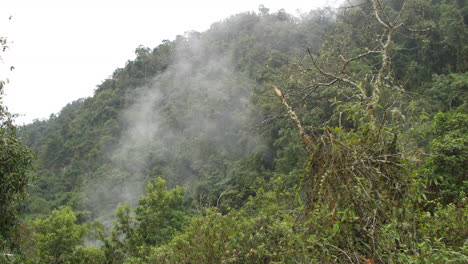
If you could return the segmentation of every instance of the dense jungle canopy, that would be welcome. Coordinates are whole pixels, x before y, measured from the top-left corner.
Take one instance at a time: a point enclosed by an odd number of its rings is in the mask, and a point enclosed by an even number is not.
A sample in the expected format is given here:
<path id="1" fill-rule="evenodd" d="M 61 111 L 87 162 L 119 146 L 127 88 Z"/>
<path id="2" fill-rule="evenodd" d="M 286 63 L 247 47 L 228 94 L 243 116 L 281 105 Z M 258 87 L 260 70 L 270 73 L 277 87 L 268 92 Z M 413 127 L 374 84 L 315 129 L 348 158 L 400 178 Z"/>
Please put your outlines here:
<path id="1" fill-rule="evenodd" d="M 206 32 L 187 32 L 154 48 L 138 47 L 133 58 L 97 86 L 93 96 L 69 103 L 57 114 L 21 127 L 15 126 L 6 108 L 0 106 L 0 263 L 467 263 L 468 84 L 467 7 L 464 0 L 368 0 L 344 2 L 339 8 L 321 8 L 295 17 L 283 11 L 271 12 L 262 5 L 257 12 L 240 13 L 215 23 Z M 8 44 L 2 37 L 2 47 Z"/>

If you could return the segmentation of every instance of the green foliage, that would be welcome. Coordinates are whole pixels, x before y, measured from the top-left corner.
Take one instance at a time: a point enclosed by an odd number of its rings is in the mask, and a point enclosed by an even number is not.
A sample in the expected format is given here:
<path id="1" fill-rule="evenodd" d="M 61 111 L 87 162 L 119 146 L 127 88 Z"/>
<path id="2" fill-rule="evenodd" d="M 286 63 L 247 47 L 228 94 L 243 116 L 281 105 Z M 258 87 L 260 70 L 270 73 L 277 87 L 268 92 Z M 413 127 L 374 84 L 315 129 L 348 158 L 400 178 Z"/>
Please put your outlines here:
<path id="1" fill-rule="evenodd" d="M 184 234 L 174 238 L 168 245 L 152 250 L 145 263 L 185 263 L 189 262 L 204 263 L 290 263 L 304 259 L 301 245 L 297 245 L 297 236 L 294 231 L 292 218 L 286 214 L 250 217 L 241 212 L 233 212 L 227 215 L 222 215 L 215 210 L 209 209 L 204 217 L 194 217 L 189 225 L 185 230 Z"/>
<path id="2" fill-rule="evenodd" d="M 467 7 L 463 1 L 446 1 L 441 4 L 439 8 L 441 18 L 439 24 L 441 31 L 443 45 L 451 54 L 455 58 L 456 62 L 452 67 L 454 72 L 463 72 L 467 70 L 467 48 L 466 44 L 467 40 L 466 17 Z"/>
<path id="3" fill-rule="evenodd" d="M 143 238 L 144 243 L 151 245 L 163 244 L 171 239 L 176 234 L 180 232 L 186 221 L 187 215 L 187 210 L 184 204 L 184 189 L 180 187 L 176 187 L 168 192 L 165 181 L 159 178 L 155 181 L 154 185 L 150 183 L 147 187 L 147 194 L 141 197 L 138 207 L 135 210 L 135 218 L 137 222 L 136 232 Z"/>
<path id="4" fill-rule="evenodd" d="M 0 219 L 0 248 L 6 246 L 10 240 L 11 232 L 17 223 L 18 212 L 17 208 L 18 202 L 25 198 L 27 185 L 30 179 L 28 174 L 32 168 L 32 161 L 34 156 L 30 149 L 23 145 L 17 137 L 15 133 L 16 129 L 12 122 L 8 113 L 3 112 L 0 105 L 0 215 L 2 216 Z"/>
<path id="5" fill-rule="evenodd" d="M 366 263 L 427 263 L 466 262 L 466 201 L 467 127 L 465 31 L 461 1 L 413 1 L 389 0 L 380 2 L 385 21 L 397 19 L 402 23 L 394 32 L 375 19 L 372 1 L 337 10 L 325 8 L 294 18 L 281 10 L 275 13 L 262 6 L 260 12 L 239 14 L 217 23 L 204 33 L 190 32 L 171 41 L 165 41 L 153 50 L 140 46 L 135 51 L 136 57 L 97 87 L 94 96 L 68 104 L 59 115 L 25 126 L 20 132 L 37 154 L 38 179 L 31 189 L 32 201 L 25 203 L 30 218 L 49 216 L 35 222 L 35 230 L 23 224 L 18 232 L 26 262 L 85 263 Z M 284 108 L 270 90 L 273 84 L 279 88 L 314 143 L 306 148 Z M 103 224 L 77 225 L 98 218 Z M 117 203 L 114 225 L 109 220 Z M 391 39 L 386 51 L 381 48 L 390 35 Z M 97 242 L 95 247 L 84 247 L 85 242 Z M 391 63 L 384 70 L 385 55 Z M 89 238 L 91 228 L 98 234 Z M 431 133 L 431 117 L 436 116 Z M 53 211 L 64 204 L 70 207 Z M 23 239 L 28 234 L 36 239 Z"/>
<path id="6" fill-rule="evenodd" d="M 434 76 L 434 80 L 432 88 L 427 90 L 426 94 L 430 95 L 434 100 L 436 102 L 440 104 L 437 108 L 437 111 L 452 111 L 458 108 L 466 110 L 468 109 L 468 73 L 462 73 L 458 74 L 455 73 L 447 75 L 438 75 Z"/>
<path id="7" fill-rule="evenodd" d="M 424 173 L 430 189 L 431 198 L 436 199 L 440 198 L 444 204 L 450 203 L 462 198 L 466 195 L 468 188 L 468 182 L 466 178 L 466 173 L 468 170 L 468 115 L 461 113 L 440 113 L 435 116 L 433 130 L 434 138 L 431 142 L 431 155 L 426 161 Z"/>
<path id="8" fill-rule="evenodd" d="M 163 245 L 170 241 L 173 237 L 180 233 L 188 219 L 188 212 L 184 200 L 184 188 L 177 187 L 169 191 L 166 186 L 166 182 L 159 177 L 154 183 L 147 184 L 147 194 L 141 197 L 133 215 L 128 204 L 120 204 L 115 213 L 116 218 L 109 238 L 102 229 L 99 233 L 99 239 L 104 243 L 101 248 L 106 260 L 110 263 L 121 263 L 135 259 L 139 259 L 147 255 L 150 247 L 159 246 Z"/>
<path id="9" fill-rule="evenodd" d="M 123 262 L 128 255 L 136 255 L 137 251 L 137 247 L 141 244 L 138 236 L 135 231 L 134 217 L 130 215 L 130 206 L 127 204 L 119 204 L 115 213 L 116 219 L 114 222 L 114 228 L 112 231 L 112 235 L 111 240 L 107 240 L 103 235 L 104 246 L 104 250 L 106 254 L 108 260 L 112 260 L 118 263 Z"/>
<path id="10" fill-rule="evenodd" d="M 21 129 L 21 133 L 26 136 L 25 142 L 37 152 L 38 181 L 31 189 L 32 202 L 26 204 L 28 212 L 34 216 L 45 215 L 59 206 L 72 206 L 81 221 L 110 216 L 119 200 L 135 205 L 146 183 L 158 177 L 165 179 L 169 187 L 191 183 L 187 193 L 194 202 L 203 205 L 217 205 L 220 194 L 225 207 L 238 207 L 246 202 L 253 185 L 245 180 L 244 174 L 254 180 L 259 175 L 266 177 L 265 170 L 272 169 L 274 156 L 271 149 L 266 150 L 268 158 L 262 162 L 264 166 L 258 172 L 250 173 L 251 166 L 239 166 L 234 170 L 229 168 L 251 154 L 265 140 L 272 142 L 277 136 L 262 138 L 254 128 L 270 111 L 262 106 L 264 102 L 256 104 L 257 96 L 265 92 L 265 88 L 261 84 L 271 79 L 307 45 L 312 45 L 314 50 L 318 49 L 323 28 L 332 22 L 319 21 L 317 17 L 323 17 L 325 13 L 305 15 L 302 19 L 296 19 L 282 11 L 274 14 L 243 13 L 214 24 L 206 33 L 191 32 L 172 41 L 165 41 L 153 50 L 143 47 L 137 47 L 135 60 L 129 61 L 124 68 L 116 70 L 111 78 L 104 81 L 98 86 L 93 97 L 78 100 L 67 105 L 57 116 L 53 115 L 47 121 L 37 121 Z M 278 163 L 286 172 L 291 164 L 304 160 L 300 153 L 291 153 L 300 148 L 297 144 L 286 153 L 277 145 L 278 153 L 289 156 Z M 128 186 L 135 186 L 129 198 L 124 195 Z M 98 186 L 109 186 L 109 193 Z M 279 123 L 275 129 L 281 129 Z"/>
<path id="11" fill-rule="evenodd" d="M 463 252 L 466 248 L 465 239 L 466 241 L 466 235 L 463 231 L 468 223 L 467 224 L 468 215 L 466 197 L 461 200 L 459 205 L 452 204 L 444 205 L 438 204 L 433 213 L 425 212 L 421 213 L 419 220 L 420 226 L 419 231 L 421 232 L 421 236 L 431 245 L 435 248 L 439 247 L 447 249 L 447 253 L 451 252 L 456 256 L 460 257 L 460 253 L 455 252 Z"/>
<path id="12" fill-rule="evenodd" d="M 17 136 L 16 132 L 17 128 L 14 122 L 14 115 L 10 114 L 7 109 L 3 104 L 3 100 L 4 86 L 6 82 L 2 79 L 0 82 L 0 255 L 4 250 L 12 247 L 12 236 L 16 227 L 19 213 L 18 206 L 18 202 L 22 200 L 27 196 L 26 191 L 30 178 L 28 173 L 32 170 L 32 164 L 34 156 L 31 150 L 25 146 Z M 0 56 L 8 47 L 8 40 L 4 37 L 0 37 Z M 4 257 L 0 256 L 0 261 Z"/>
<path id="13" fill-rule="evenodd" d="M 381 229 L 380 234 L 383 244 L 395 246 L 396 250 L 390 248 L 386 248 L 384 253 L 389 260 L 388 263 L 464 263 L 468 260 L 466 254 L 466 237 L 463 231 L 467 223 L 466 218 L 466 198 L 460 207 L 450 204 L 446 206 L 438 204 L 432 213 L 421 211 L 416 213 L 412 222 L 403 222 L 405 223 L 394 222 L 388 223 Z M 408 241 L 401 241 L 401 232 L 406 232 L 411 233 L 412 240 Z"/>
<path id="14" fill-rule="evenodd" d="M 104 254 L 102 250 L 96 247 L 78 247 L 76 250 L 74 258 L 71 262 L 71 263 L 82 264 L 86 264 L 90 263 L 101 264 L 108 263 Z"/>
<path id="15" fill-rule="evenodd" d="M 78 225 L 76 222 L 76 215 L 68 206 L 61 209 L 52 211 L 51 215 L 47 218 L 43 220 L 37 220 L 33 223 L 36 229 L 35 238 L 37 244 L 39 263 L 77 263 L 72 260 L 78 257 L 75 255 L 79 246 L 84 242 L 84 236 L 88 231 L 86 227 Z M 79 254 L 85 254 L 87 250 L 82 250 Z"/>

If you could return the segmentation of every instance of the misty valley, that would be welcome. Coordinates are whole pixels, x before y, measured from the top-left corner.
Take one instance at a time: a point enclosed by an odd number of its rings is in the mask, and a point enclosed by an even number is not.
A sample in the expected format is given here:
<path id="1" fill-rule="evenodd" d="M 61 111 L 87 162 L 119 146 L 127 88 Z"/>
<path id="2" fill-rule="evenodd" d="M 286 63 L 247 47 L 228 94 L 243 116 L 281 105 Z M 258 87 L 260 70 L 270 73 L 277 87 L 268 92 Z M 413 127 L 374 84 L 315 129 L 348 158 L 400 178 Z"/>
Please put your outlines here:
<path id="1" fill-rule="evenodd" d="M 23 126 L 14 125 L 14 115 L 0 104 L 0 263 L 289 263 L 468 263 L 467 245 L 468 97 L 467 5 L 461 0 L 355 0 L 343 2 L 338 8 L 325 7 L 294 16 L 282 10 L 273 12 L 261 5 L 257 11 L 237 14 L 215 23 L 205 32 L 188 31 L 153 48 L 138 46 L 135 51 L 135 58 L 97 85 L 93 96 L 70 102 L 59 113 Z"/>

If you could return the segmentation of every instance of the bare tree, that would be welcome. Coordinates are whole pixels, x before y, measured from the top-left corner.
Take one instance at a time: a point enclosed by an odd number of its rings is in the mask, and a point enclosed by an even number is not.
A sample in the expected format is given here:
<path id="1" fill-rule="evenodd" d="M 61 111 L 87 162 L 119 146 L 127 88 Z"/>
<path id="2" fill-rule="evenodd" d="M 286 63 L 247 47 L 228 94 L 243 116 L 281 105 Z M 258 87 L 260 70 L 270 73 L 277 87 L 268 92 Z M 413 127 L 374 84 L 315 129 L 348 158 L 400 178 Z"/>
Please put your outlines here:
<path id="1" fill-rule="evenodd" d="M 346 114 L 359 125 L 347 131 L 341 128 L 341 111 L 339 114 L 340 122 L 338 127 L 329 126 L 321 128 L 317 131 L 308 131 L 288 101 L 288 97 L 275 85 L 273 89 L 285 108 L 288 116 L 293 122 L 309 152 L 308 167 L 303 179 L 303 188 L 306 198 L 306 214 L 321 206 L 325 206 L 330 212 L 330 223 L 338 222 L 336 213 L 351 207 L 360 220 L 355 230 L 370 247 L 369 252 L 364 252 L 369 256 L 375 256 L 384 262 L 378 251 L 377 229 L 392 216 L 392 208 L 398 208 L 403 204 L 410 184 L 408 171 L 403 162 L 405 158 L 397 147 L 398 133 L 387 126 L 387 107 L 384 107 L 378 115 L 374 112 L 382 101 L 382 93 L 398 96 L 405 91 L 395 83 L 392 77 L 392 52 L 395 36 L 399 30 L 411 31 L 403 21 L 403 16 L 407 2 L 403 2 L 398 12 L 388 15 L 383 0 L 371 0 L 349 8 L 360 8 L 365 5 L 370 6 L 374 24 L 380 25 L 381 33 L 375 37 L 374 47 L 365 47 L 364 51 L 354 56 L 347 57 L 343 54 L 332 55 L 335 67 L 323 67 L 309 49 L 308 56 L 311 63 L 310 67 L 299 66 L 300 71 L 304 73 L 314 72 L 317 77 L 298 94 L 302 94 L 301 100 L 305 100 L 321 89 L 339 86 L 350 91 L 359 100 L 352 100 Z M 373 63 L 365 81 L 355 78 L 349 68 L 351 63 L 358 62 Z M 352 252 L 354 247 L 350 244 L 341 248 L 334 246 L 350 263 L 361 263 L 363 252 Z"/>

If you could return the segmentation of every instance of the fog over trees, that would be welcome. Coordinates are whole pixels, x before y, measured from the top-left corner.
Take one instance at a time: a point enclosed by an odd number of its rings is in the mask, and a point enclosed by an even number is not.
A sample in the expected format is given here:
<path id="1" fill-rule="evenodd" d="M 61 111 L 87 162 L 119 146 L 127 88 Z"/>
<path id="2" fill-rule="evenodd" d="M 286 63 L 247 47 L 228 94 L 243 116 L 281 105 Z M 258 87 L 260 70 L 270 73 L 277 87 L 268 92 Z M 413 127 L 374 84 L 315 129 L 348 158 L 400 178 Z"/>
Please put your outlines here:
<path id="1" fill-rule="evenodd" d="M 261 5 L 258 11 L 237 14 L 215 23 L 205 32 L 187 32 L 154 48 L 136 47 L 135 57 L 97 86 L 93 96 L 69 103 L 57 115 L 20 127 L 15 126 L 6 108 L 0 107 L 0 263 L 465 263 L 468 259 L 466 250 L 468 145 L 467 7 L 464 1 L 392 0 L 344 1 L 340 7 L 315 9 L 296 17 L 281 10 L 273 12 Z M 2 47 L 9 45 L 5 38 L 0 38 Z"/>

